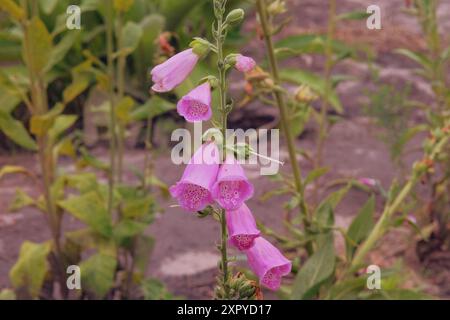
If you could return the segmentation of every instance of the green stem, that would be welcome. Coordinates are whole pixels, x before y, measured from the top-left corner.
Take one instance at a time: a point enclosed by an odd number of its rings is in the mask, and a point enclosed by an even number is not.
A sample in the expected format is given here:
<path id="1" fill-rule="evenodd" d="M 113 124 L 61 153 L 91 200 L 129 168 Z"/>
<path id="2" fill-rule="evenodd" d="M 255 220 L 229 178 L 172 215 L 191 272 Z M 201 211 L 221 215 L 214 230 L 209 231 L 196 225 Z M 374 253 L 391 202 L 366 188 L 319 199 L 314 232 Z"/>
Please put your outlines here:
<path id="1" fill-rule="evenodd" d="M 117 172 L 118 182 L 121 183 L 122 182 L 123 170 L 124 143 L 125 137 L 125 129 L 123 124 L 119 122 L 118 127 L 119 132 L 117 140 L 118 151 Z M 118 58 L 117 71 L 117 86 L 118 98 L 119 102 L 124 96 L 125 86 L 125 74 L 126 60 L 126 56 L 121 53 Z M 119 11 L 117 19 L 117 47 L 121 50 L 123 46 L 122 27 L 123 29 L 123 13 Z"/>
<path id="2" fill-rule="evenodd" d="M 287 142 L 289 156 L 294 177 L 294 180 L 297 194 L 300 198 L 300 213 L 306 229 L 310 226 L 310 219 L 304 195 L 304 188 L 299 164 L 297 162 L 294 138 L 290 129 L 290 124 L 288 118 L 288 112 L 283 95 L 278 89 L 274 93 L 279 110 L 282 129 Z M 273 42 L 271 34 L 271 28 L 269 24 L 264 0 L 257 0 L 257 8 L 260 19 L 260 21 L 263 32 L 270 64 L 272 77 L 276 86 L 280 85 L 280 79 L 278 65 L 275 54 Z M 311 246 L 308 250 L 309 254 L 313 252 Z"/>
<path id="3" fill-rule="evenodd" d="M 109 120 L 110 140 L 110 165 L 108 179 L 108 211 L 113 217 L 113 196 L 115 183 L 116 159 L 117 140 L 116 127 L 116 115 L 114 105 L 115 105 L 114 88 L 114 76 L 113 53 L 113 15 L 112 0 L 108 0 L 107 5 L 106 23 L 107 51 L 107 70 L 109 82 L 108 85 L 108 96 L 110 104 Z"/>
<path id="4" fill-rule="evenodd" d="M 328 123 L 327 114 L 329 105 L 328 100 L 331 90 L 331 71 L 333 64 L 333 56 L 332 43 L 334 36 L 336 24 L 336 0 L 329 0 L 328 24 L 327 33 L 327 37 L 325 47 L 325 55 L 326 59 L 325 63 L 324 76 L 325 86 L 324 91 L 324 95 L 322 99 L 322 106 L 320 111 L 319 130 L 317 141 L 316 159 L 315 164 L 315 168 L 319 168 L 322 163 L 324 143 L 326 138 L 327 133 Z"/>
<path id="5" fill-rule="evenodd" d="M 147 177 L 151 176 L 153 169 L 150 156 L 152 151 L 152 147 L 151 136 L 153 124 L 151 116 L 147 118 L 147 123 L 145 133 L 145 150 L 146 150 L 144 158 L 144 170 L 143 191 L 147 190 Z"/>
<path id="6" fill-rule="evenodd" d="M 226 157 L 226 141 L 227 119 L 228 112 L 226 109 L 226 97 L 227 93 L 226 82 L 226 74 L 224 57 L 223 52 L 223 31 L 223 12 L 217 16 L 217 29 L 216 42 L 218 62 L 217 61 L 219 77 L 219 109 L 221 113 L 222 149 L 222 160 L 225 161 Z M 228 266 L 227 245 L 227 238 L 226 217 L 225 210 L 222 208 L 220 217 L 221 227 L 221 243 L 220 247 L 221 255 L 221 264 L 223 275 L 223 287 L 225 295 L 223 299 L 230 299 L 230 291 L 229 278 L 230 278 Z"/>
<path id="7" fill-rule="evenodd" d="M 53 239 L 56 270 L 60 284 L 61 290 L 63 297 L 67 297 L 67 287 L 65 281 L 64 259 L 62 254 L 60 242 L 61 226 L 61 218 L 56 207 L 55 201 L 51 192 L 51 188 L 55 178 L 55 166 L 53 158 L 52 149 L 48 142 L 48 136 L 45 134 L 37 137 L 38 151 L 39 161 L 43 179 L 43 189 L 49 227 Z M 31 111 L 33 116 L 43 116 L 49 111 L 46 85 L 44 80 L 42 74 L 35 72 L 36 68 L 30 64 L 33 60 L 32 52 L 29 50 L 30 44 L 30 39 L 27 26 L 24 24 L 24 43 L 27 68 L 29 72 L 31 91 Z M 25 0 L 21 3 L 28 17 L 28 2 Z M 33 5 L 32 15 L 38 17 L 39 11 Z M 24 23 L 29 23 L 28 20 Z"/>

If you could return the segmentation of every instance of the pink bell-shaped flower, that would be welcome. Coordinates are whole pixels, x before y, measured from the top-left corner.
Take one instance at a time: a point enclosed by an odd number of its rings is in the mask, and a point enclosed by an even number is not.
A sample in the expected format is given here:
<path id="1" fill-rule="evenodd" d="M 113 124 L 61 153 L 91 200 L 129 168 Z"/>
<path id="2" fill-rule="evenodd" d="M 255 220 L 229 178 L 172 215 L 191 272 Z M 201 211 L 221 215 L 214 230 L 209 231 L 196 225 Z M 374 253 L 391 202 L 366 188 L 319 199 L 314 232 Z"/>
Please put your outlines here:
<path id="1" fill-rule="evenodd" d="M 261 237 L 254 238 L 254 245 L 246 251 L 247 259 L 250 267 L 260 280 L 261 284 L 272 290 L 278 290 L 281 284 L 281 277 L 287 275 L 291 272 L 292 265 L 291 261 L 284 257 L 278 249 L 265 239 Z"/>
<path id="2" fill-rule="evenodd" d="M 211 188 L 216 180 L 219 168 L 220 154 L 217 145 L 211 142 L 204 144 L 198 149 L 189 162 L 180 181 L 179 181 L 169 189 L 172 196 L 177 199 L 182 208 L 190 212 L 194 212 L 202 210 L 207 206 L 214 202 L 211 193 Z"/>
<path id="3" fill-rule="evenodd" d="M 211 88 L 209 82 L 205 82 L 192 90 L 186 95 L 181 98 L 177 105 L 177 110 L 179 114 L 185 118 L 187 122 L 205 121 L 209 120 L 212 116 L 211 103 Z"/>
<path id="4" fill-rule="evenodd" d="M 248 180 L 241 165 L 236 160 L 233 155 L 228 155 L 224 164 L 220 168 L 217 179 L 212 189 L 212 195 L 221 207 L 227 210 L 236 210 L 247 200 L 253 196 L 254 189 L 252 184 Z"/>
<path id="5" fill-rule="evenodd" d="M 241 207 L 236 210 L 232 210 L 226 211 L 226 218 L 229 240 L 229 242 L 235 246 L 239 251 L 248 250 L 254 243 L 254 239 L 260 236 L 260 232 L 258 229 L 254 218 L 250 210 L 244 202 Z"/>
<path id="6" fill-rule="evenodd" d="M 166 92 L 170 91 L 179 85 L 189 76 L 199 59 L 199 56 L 193 52 L 193 49 L 187 49 L 173 56 L 161 64 L 154 67 L 151 71 L 152 80 L 154 83 L 152 89 L 157 92 Z"/>

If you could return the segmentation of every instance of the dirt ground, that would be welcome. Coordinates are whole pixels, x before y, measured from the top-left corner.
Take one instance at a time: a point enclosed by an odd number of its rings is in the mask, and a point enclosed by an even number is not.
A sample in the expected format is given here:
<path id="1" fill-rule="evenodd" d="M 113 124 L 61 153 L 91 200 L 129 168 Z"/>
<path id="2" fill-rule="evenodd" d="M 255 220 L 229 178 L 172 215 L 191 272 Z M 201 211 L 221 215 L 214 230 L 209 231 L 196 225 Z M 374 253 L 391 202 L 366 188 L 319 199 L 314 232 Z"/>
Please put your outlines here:
<path id="1" fill-rule="evenodd" d="M 211 220 L 202 220 L 171 206 L 175 202 L 161 200 L 164 211 L 147 231 L 158 240 L 152 255 L 148 273 L 162 279 L 173 293 L 194 299 L 206 299 L 211 297 L 214 282 L 218 253 L 214 249 L 219 233 L 218 224 Z M 369 177 L 379 180 L 386 189 L 399 171 L 390 159 L 388 148 L 378 137 L 379 130 L 361 110 L 368 98 L 362 93 L 372 85 L 367 64 L 363 62 L 348 61 L 338 65 L 336 72 L 353 75 L 357 80 L 345 82 L 338 87 L 338 92 L 345 108 L 345 116 L 331 128 L 325 148 L 325 165 L 331 168 L 327 179 L 343 177 Z M 422 48 L 419 28 L 414 19 L 401 12 L 404 1 L 376 0 L 367 1 L 339 0 L 339 11 L 364 10 L 369 4 L 379 4 L 382 9 L 383 29 L 378 31 L 366 30 L 365 22 L 354 22 L 338 27 L 338 37 L 351 43 L 367 43 L 375 45 L 378 55 L 375 61 L 380 69 L 381 80 L 393 84 L 411 82 L 415 97 L 428 102 L 431 98 L 429 85 L 413 73 L 415 66 L 391 52 L 398 47 Z M 0 288 L 9 287 L 8 272 L 17 258 L 20 245 L 24 240 L 42 241 L 51 237 L 42 216 L 34 209 L 26 209 L 14 214 L 7 213 L 7 207 L 17 187 L 33 194 L 39 193 L 27 177 L 7 176 L 0 183 Z M 444 253 L 435 265 L 420 263 L 415 253 L 415 240 L 412 231 L 405 226 L 389 234 L 378 249 L 370 255 L 371 262 L 388 267 L 401 258 L 411 275 L 411 285 L 423 287 L 427 292 L 445 298 L 450 298 L 450 257 Z M 281 222 L 283 197 L 277 197 L 263 203 L 258 197 L 277 186 L 267 178 L 259 175 L 259 168 L 247 165 L 246 172 L 255 186 L 256 195 L 247 203 L 257 218 L 275 230 L 284 231 Z M 326 18 L 326 1 L 308 0 L 290 0 L 289 6 L 293 16 L 292 25 L 283 33 L 290 34 L 308 31 L 324 30 Z M 347 227 L 356 212 L 367 199 L 367 195 L 362 191 L 352 190 L 337 209 L 336 220 L 338 225 Z M 156 157 L 155 168 L 161 179 L 170 185 L 179 179 L 184 168 L 173 164 L 169 161 L 170 151 L 164 151 Z M 24 166 L 39 174 L 36 155 L 26 154 L 7 155 L 0 155 L 0 165 L 11 164 Z M 231 116 L 234 125 L 239 126 L 245 120 L 264 113 L 269 107 L 253 104 Z M 320 57 L 306 56 L 285 62 L 290 65 L 320 72 L 322 61 Z M 297 141 L 298 147 L 313 151 L 316 131 L 314 126 L 308 126 L 306 131 Z M 130 147 L 126 154 L 126 165 L 143 167 L 144 152 Z M 440 15 L 444 31 L 450 31 L 450 0 L 443 0 Z M 244 51 L 261 59 L 263 42 L 253 39 Z M 304 158 L 298 157 L 304 176 L 312 168 Z M 107 149 L 98 146 L 91 152 L 107 160 Z M 68 217 L 64 224 L 65 229 L 76 229 L 80 225 Z M 254 32 L 254 13 L 250 13 L 250 21 L 246 23 L 244 30 Z M 69 171 L 75 168 L 67 161 L 61 161 L 61 170 Z M 411 152 L 404 162 L 411 163 L 420 155 Z M 281 160 L 287 161 L 286 147 L 281 143 Z M 243 86 L 243 82 L 235 82 L 231 90 L 236 91 Z M 337 241 L 338 250 L 342 250 L 342 242 Z M 411 143 L 420 146 L 420 138 Z M 134 178 L 130 173 L 126 180 L 130 181 Z M 290 170 L 286 164 L 281 170 Z M 379 210 L 383 203 L 378 203 Z M 417 120 L 422 118 L 418 113 Z"/>

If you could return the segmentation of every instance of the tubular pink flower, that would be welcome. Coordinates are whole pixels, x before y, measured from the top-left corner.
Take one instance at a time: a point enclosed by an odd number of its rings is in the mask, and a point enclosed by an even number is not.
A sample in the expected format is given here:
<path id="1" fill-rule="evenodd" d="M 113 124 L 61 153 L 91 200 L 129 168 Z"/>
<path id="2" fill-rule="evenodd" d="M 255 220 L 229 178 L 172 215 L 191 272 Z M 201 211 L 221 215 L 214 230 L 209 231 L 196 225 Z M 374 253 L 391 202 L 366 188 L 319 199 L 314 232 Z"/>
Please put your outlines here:
<path id="1" fill-rule="evenodd" d="M 253 272 L 257 275 L 260 280 L 261 284 L 272 290 L 278 290 L 281 284 L 281 277 L 287 275 L 291 272 L 292 263 L 280 253 L 280 251 L 269 242 L 261 237 L 259 237 L 254 240 L 254 245 L 246 252 L 249 265 Z"/>
<path id="2" fill-rule="evenodd" d="M 255 238 L 259 237 L 260 233 L 258 229 L 254 218 L 250 210 L 244 202 L 241 207 L 236 210 L 232 210 L 226 211 L 226 218 L 227 226 L 229 237 L 229 242 L 241 251 L 246 250 L 253 246 Z"/>
<path id="3" fill-rule="evenodd" d="M 244 72 L 248 72 L 254 69 L 256 65 L 256 62 L 250 57 L 244 56 L 240 54 L 239 53 L 236 57 L 236 59 L 235 68 L 240 71 L 246 73 Z"/>
<path id="4" fill-rule="evenodd" d="M 152 81 L 154 82 L 152 89 L 157 92 L 166 92 L 170 91 L 179 85 L 187 78 L 194 68 L 199 59 L 198 55 L 194 53 L 192 49 L 187 49 L 173 56 L 163 63 L 156 66 L 151 70 Z"/>
<path id="5" fill-rule="evenodd" d="M 223 208 L 227 210 L 236 210 L 247 200 L 253 196 L 254 189 L 252 184 L 248 180 L 241 165 L 236 160 L 233 155 L 228 155 L 225 162 L 221 167 L 218 174 L 217 180 L 213 186 L 212 191 L 212 196 L 219 204 Z"/>
<path id="6" fill-rule="evenodd" d="M 209 120 L 212 115 L 211 102 L 211 88 L 209 82 L 205 82 L 192 90 L 186 95 L 181 98 L 177 105 L 177 110 L 179 114 L 185 118 L 187 122 L 205 121 Z"/>
<path id="7" fill-rule="evenodd" d="M 208 205 L 214 203 L 211 193 L 211 188 L 216 180 L 219 168 L 220 154 L 217 146 L 213 143 L 205 143 L 198 149 L 189 162 L 180 181 L 179 181 L 169 189 L 172 196 L 177 199 L 182 208 L 190 212 L 194 212 L 202 210 Z"/>

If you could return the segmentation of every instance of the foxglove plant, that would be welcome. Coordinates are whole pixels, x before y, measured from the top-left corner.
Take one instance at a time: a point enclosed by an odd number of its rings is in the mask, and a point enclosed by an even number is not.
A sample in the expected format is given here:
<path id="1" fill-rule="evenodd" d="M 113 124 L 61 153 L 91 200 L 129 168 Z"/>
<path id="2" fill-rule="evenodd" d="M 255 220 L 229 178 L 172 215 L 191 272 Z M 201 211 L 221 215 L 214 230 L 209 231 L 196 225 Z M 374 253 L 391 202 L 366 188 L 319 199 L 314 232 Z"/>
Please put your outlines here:
<path id="1" fill-rule="evenodd" d="M 230 54 L 224 58 L 223 47 L 229 28 L 242 21 L 245 12 L 241 9 L 232 10 L 224 19 L 227 0 L 214 0 L 214 12 L 216 19 L 213 29 L 214 44 L 204 39 L 196 38 L 191 44 L 192 48 L 181 52 L 151 70 L 152 79 L 155 83 L 152 88 L 155 92 L 167 92 L 178 86 L 189 76 L 199 59 L 213 51 L 217 56 L 218 77 L 210 75 L 204 78 L 200 85 L 181 98 L 177 105 L 177 112 L 189 122 L 206 121 L 212 117 L 211 100 L 211 88 L 217 88 L 219 95 L 219 109 L 221 121 L 220 131 L 223 138 L 215 141 L 207 141 L 197 150 L 188 164 L 180 181 L 170 188 L 171 194 L 183 209 L 190 212 L 197 212 L 202 216 L 213 214 L 221 224 L 221 241 L 218 247 L 221 253 L 220 274 L 216 291 L 216 299 L 254 299 L 260 297 L 259 290 L 252 281 L 248 281 L 242 274 L 233 275 L 228 264 L 231 260 L 228 256 L 227 243 L 231 244 L 241 251 L 246 253 L 251 268 L 260 279 L 261 284 L 272 290 L 278 290 L 282 277 L 290 273 L 292 263 L 266 240 L 261 237 L 254 218 L 250 210 L 244 202 L 253 196 L 254 188 L 247 178 L 243 169 L 236 159 L 233 153 L 229 153 L 226 143 L 227 117 L 234 107 L 227 99 L 227 91 L 226 72 L 233 68 L 245 73 L 250 71 L 257 65 L 253 59 L 239 54 Z"/>

